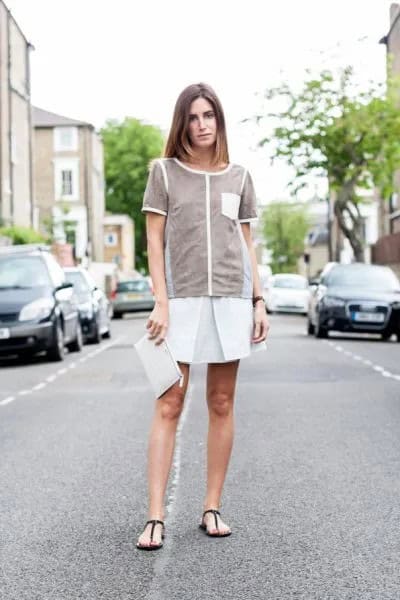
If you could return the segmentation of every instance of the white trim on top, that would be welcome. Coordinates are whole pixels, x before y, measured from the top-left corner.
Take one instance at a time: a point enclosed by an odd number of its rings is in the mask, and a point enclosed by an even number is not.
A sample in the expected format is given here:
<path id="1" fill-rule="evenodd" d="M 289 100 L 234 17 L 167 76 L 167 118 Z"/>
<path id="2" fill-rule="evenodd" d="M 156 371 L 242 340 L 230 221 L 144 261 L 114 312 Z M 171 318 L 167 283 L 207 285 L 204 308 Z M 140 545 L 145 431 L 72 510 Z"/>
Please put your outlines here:
<path id="1" fill-rule="evenodd" d="M 205 174 L 206 184 L 206 215 L 207 223 L 206 221 L 207 229 L 207 258 L 208 280 L 208 295 L 212 296 L 212 257 L 211 234 L 211 219 L 210 215 L 211 211 L 210 200 L 210 181 L 209 174 Z"/>
<path id="2" fill-rule="evenodd" d="M 216 171 L 216 172 L 200 170 L 190 168 L 175 157 L 173 157 L 173 160 L 179 165 L 186 170 L 190 172 L 202 175 L 207 175 L 216 176 L 221 175 L 227 172 L 232 168 L 233 164 L 234 163 L 229 163 L 226 168 L 220 171 Z"/>
<path id="3" fill-rule="evenodd" d="M 248 172 L 248 170 L 246 169 L 244 169 L 244 172 L 241 184 L 240 193 L 241 195 L 243 192 L 245 182 Z"/>
<path id="4" fill-rule="evenodd" d="M 158 165 L 159 164 L 161 168 L 165 186 L 166 190 L 167 194 L 168 192 L 168 179 L 167 172 L 165 166 L 165 165 L 161 159 L 157 160 Z"/>
<path id="5" fill-rule="evenodd" d="M 163 215 L 163 216 L 167 216 L 167 212 L 162 210 L 151 207 L 143 207 L 142 210 L 143 213 L 145 211 L 152 212 Z"/>
<path id="6" fill-rule="evenodd" d="M 254 218 L 239 219 L 238 222 L 241 223 L 254 222 L 258 220 L 258 217 L 252 217 Z"/>

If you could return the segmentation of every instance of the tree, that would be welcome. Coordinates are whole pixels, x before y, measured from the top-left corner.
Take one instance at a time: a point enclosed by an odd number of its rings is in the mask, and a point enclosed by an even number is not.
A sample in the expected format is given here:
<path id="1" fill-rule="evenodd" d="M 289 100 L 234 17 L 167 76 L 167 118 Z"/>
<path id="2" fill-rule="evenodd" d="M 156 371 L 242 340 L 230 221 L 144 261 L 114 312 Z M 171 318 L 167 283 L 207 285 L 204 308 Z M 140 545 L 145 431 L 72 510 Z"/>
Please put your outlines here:
<path id="1" fill-rule="evenodd" d="M 297 261 L 304 249 L 304 240 L 310 224 L 308 219 L 306 207 L 297 203 L 283 202 L 274 202 L 267 205 L 262 214 L 262 224 L 264 236 L 268 246 L 272 253 L 271 267 L 273 272 L 290 272 L 297 271 Z"/>
<path id="2" fill-rule="evenodd" d="M 115 120 L 108 120 L 100 132 L 104 143 L 105 157 L 106 206 L 110 212 L 127 214 L 135 221 L 135 234 L 136 268 L 144 271 L 147 267 L 146 235 L 145 228 L 145 216 L 141 211 L 142 201 L 148 175 L 148 169 L 150 160 L 161 155 L 164 142 L 161 130 L 155 126 L 143 124 L 140 120 L 126 117 L 122 123 Z"/>
<path id="3" fill-rule="evenodd" d="M 390 81 L 386 91 L 381 84 L 373 85 L 366 91 L 358 91 L 353 80 L 353 70 L 349 67 L 342 70 L 339 78 L 335 78 L 330 71 L 323 71 L 316 79 L 307 71 L 308 76 L 300 92 L 295 92 L 285 83 L 278 87 L 266 90 L 265 97 L 269 104 L 284 104 L 284 109 L 256 116 L 256 120 L 260 125 L 266 116 L 273 125 L 271 132 L 258 142 L 260 146 L 269 145 L 272 160 L 282 158 L 293 168 L 295 174 L 291 186 L 296 191 L 305 185 L 306 179 L 311 175 L 328 177 L 329 188 L 335 198 L 334 212 L 341 230 L 352 246 L 356 261 L 363 261 L 363 224 L 359 206 L 361 189 L 378 189 L 383 198 L 388 198 L 395 190 L 394 171 L 400 166 L 400 112 L 398 106 L 398 88 L 396 82 Z"/>
<path id="4" fill-rule="evenodd" d="M 42 235 L 35 230 L 29 227 L 15 226 L 10 226 L 8 227 L 0 227 L 0 236 L 3 236 L 12 240 L 13 245 L 23 244 L 40 243 L 48 243 L 49 241 L 46 237 Z"/>

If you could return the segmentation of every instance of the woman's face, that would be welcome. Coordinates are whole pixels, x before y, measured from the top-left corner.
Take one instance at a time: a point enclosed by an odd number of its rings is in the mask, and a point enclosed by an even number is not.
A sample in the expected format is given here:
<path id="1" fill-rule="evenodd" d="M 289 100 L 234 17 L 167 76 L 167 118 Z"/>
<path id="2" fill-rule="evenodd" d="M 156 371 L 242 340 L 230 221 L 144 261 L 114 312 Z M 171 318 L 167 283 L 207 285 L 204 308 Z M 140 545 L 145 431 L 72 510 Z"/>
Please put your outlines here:
<path id="1" fill-rule="evenodd" d="M 209 101 L 201 97 L 194 100 L 191 104 L 189 114 L 189 136 L 192 148 L 203 149 L 213 146 L 215 144 L 217 131 L 217 125 L 216 116 L 213 108 Z"/>

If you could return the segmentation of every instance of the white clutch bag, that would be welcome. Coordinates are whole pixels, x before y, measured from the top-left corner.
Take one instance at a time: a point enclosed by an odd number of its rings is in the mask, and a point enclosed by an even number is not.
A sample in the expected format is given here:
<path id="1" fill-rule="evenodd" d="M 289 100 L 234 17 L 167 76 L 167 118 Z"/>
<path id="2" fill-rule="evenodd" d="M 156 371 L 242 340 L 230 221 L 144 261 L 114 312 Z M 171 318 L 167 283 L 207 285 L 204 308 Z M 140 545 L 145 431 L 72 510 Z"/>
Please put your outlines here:
<path id="1" fill-rule="evenodd" d="M 134 346 L 142 363 L 153 390 L 157 398 L 158 398 L 175 383 L 180 379 L 180 386 L 183 386 L 183 374 L 174 358 L 168 345 L 165 339 L 161 344 L 156 345 L 154 340 L 148 339 L 148 333 L 147 333 L 137 341 Z"/>

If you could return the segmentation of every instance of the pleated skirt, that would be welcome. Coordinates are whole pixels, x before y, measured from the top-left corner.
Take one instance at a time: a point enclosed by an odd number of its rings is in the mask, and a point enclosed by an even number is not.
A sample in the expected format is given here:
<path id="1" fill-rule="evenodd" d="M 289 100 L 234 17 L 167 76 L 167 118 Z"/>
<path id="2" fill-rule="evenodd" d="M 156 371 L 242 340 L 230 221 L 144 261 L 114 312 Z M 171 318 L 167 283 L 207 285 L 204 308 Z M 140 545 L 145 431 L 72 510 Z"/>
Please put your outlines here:
<path id="1" fill-rule="evenodd" d="M 228 362 L 246 357 L 253 352 L 267 348 L 265 342 L 253 344 L 251 340 L 253 333 L 253 308 L 251 299 L 246 298 L 230 297 L 201 296 L 197 297 L 175 298 L 169 299 L 169 325 L 166 338 L 174 356 L 177 361 L 191 364 L 196 363 L 219 363 Z"/>

